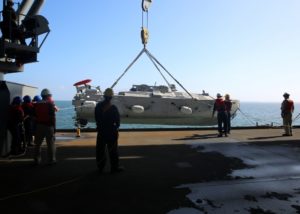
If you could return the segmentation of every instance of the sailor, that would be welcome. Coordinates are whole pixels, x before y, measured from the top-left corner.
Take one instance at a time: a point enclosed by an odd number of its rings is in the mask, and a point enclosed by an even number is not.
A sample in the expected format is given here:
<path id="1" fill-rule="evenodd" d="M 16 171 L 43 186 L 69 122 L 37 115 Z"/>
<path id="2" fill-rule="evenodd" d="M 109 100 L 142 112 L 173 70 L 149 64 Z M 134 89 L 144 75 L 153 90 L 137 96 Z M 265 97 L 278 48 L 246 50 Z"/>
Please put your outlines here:
<path id="1" fill-rule="evenodd" d="M 222 96 L 219 92 L 217 95 L 217 99 L 215 101 L 213 109 L 212 117 L 214 117 L 215 111 L 217 111 L 218 129 L 218 133 L 219 131 L 218 137 L 222 137 L 224 132 L 225 137 L 227 137 L 227 116 L 225 103 L 223 99 L 222 100 Z"/>
<path id="2" fill-rule="evenodd" d="M 104 93 L 104 100 L 96 105 L 95 110 L 95 119 L 97 127 L 96 157 L 97 165 L 99 172 L 102 172 L 105 166 L 106 162 L 106 148 L 108 149 L 108 153 L 110 158 L 111 172 L 112 173 L 123 171 L 123 168 L 119 166 L 118 141 L 118 136 L 119 136 L 118 132 L 120 124 L 120 117 L 118 109 L 115 105 L 111 104 L 111 100 L 113 97 L 113 91 L 111 88 L 107 88 Z"/>
<path id="3" fill-rule="evenodd" d="M 23 133 L 23 125 L 24 113 L 21 106 L 22 101 L 21 97 L 17 96 L 15 97 L 14 97 L 12 102 L 9 108 L 9 114 L 8 112 L 9 117 L 8 124 L 8 129 L 12 135 L 11 150 L 10 154 L 13 155 L 19 155 L 24 153 L 26 148 L 22 148 L 22 142 L 24 142 Z"/>
<path id="4" fill-rule="evenodd" d="M 14 3 L 12 0 L 8 0 L 6 5 L 4 7 L 2 17 L 3 15 L 3 22 L 1 23 L 1 27 L 2 33 L 4 38 L 10 39 L 14 41 L 17 40 L 19 40 L 22 45 L 26 45 L 23 29 L 17 24 L 17 15 L 13 7 Z"/>
<path id="5" fill-rule="evenodd" d="M 230 99 L 230 95 L 228 94 L 225 95 L 225 101 L 224 99 L 226 109 L 227 117 L 227 134 L 230 134 L 231 126 L 231 117 L 232 101 Z"/>
<path id="6" fill-rule="evenodd" d="M 294 104 L 293 100 L 289 99 L 290 94 L 286 93 L 283 94 L 284 99 L 281 105 L 281 116 L 283 119 L 283 125 L 285 133 L 284 132 L 283 136 L 292 136 L 292 114 L 294 110 Z"/>
<path id="7" fill-rule="evenodd" d="M 32 100 L 33 107 L 37 102 L 40 102 L 42 100 L 40 96 L 39 95 L 35 95 Z M 35 136 L 36 128 L 36 124 L 35 117 L 33 117 L 32 122 L 32 132 L 33 136 Z"/>
<path id="8" fill-rule="evenodd" d="M 34 107 L 30 96 L 28 95 L 27 95 L 23 97 L 23 101 L 22 108 L 24 112 L 24 122 L 25 138 L 25 142 L 27 146 L 33 146 L 33 115 Z"/>
<path id="9" fill-rule="evenodd" d="M 48 100 L 52 95 L 49 89 L 42 89 L 41 94 L 42 100 L 34 104 L 34 113 L 36 125 L 35 139 L 34 162 L 37 166 L 41 161 L 41 145 L 45 137 L 46 139 L 47 147 L 47 151 L 48 165 L 56 164 L 56 158 L 55 135 L 55 125 L 56 121 L 55 114 L 55 108 L 53 103 Z"/>
<path id="10" fill-rule="evenodd" d="M 37 96 L 34 96 L 33 101 L 32 99 L 33 104 L 37 102 L 41 101 L 41 97 L 39 95 L 35 95 Z"/>

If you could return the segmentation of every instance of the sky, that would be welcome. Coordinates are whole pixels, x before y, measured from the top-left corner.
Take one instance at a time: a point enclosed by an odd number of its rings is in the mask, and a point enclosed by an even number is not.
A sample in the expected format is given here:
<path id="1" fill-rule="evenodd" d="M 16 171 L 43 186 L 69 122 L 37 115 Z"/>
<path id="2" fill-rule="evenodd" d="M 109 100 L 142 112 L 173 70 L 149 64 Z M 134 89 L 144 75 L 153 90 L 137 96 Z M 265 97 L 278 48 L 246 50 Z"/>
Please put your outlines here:
<path id="1" fill-rule="evenodd" d="M 150 35 L 147 48 L 176 79 L 190 92 L 200 93 L 204 90 L 212 95 L 229 93 L 233 99 L 237 99 L 241 101 L 282 102 L 284 92 L 289 92 L 293 101 L 300 102 L 300 0 L 171 0 L 153 0 L 149 13 L 148 27 Z M 104 90 L 112 85 L 143 48 L 140 37 L 142 22 L 141 0 L 114 1 L 84 0 L 47 0 L 40 13 L 48 19 L 51 31 L 38 56 L 38 63 L 27 64 L 23 73 L 5 75 L 5 80 L 36 86 L 41 90 L 48 87 L 56 100 L 71 100 L 76 92 L 73 83 L 85 79 L 92 79 L 92 85 L 99 86 Z M 149 59 L 144 54 L 113 89 L 117 91 L 127 90 L 134 84 L 166 84 Z M 172 79 L 168 78 L 169 82 L 175 83 Z"/>

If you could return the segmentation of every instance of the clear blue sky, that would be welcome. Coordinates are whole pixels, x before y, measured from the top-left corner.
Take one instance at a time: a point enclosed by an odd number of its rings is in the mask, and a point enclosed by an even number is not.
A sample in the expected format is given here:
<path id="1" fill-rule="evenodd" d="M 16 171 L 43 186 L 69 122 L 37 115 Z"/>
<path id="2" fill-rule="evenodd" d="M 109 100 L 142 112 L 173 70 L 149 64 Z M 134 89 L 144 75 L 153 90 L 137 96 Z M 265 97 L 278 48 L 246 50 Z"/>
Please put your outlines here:
<path id="1" fill-rule="evenodd" d="M 187 0 L 183 1 L 165 0 L 154 0 L 149 12 L 149 22 L 150 40 L 147 48 L 190 92 L 201 92 L 205 90 L 214 96 L 218 93 L 229 93 L 234 98 L 244 101 L 281 101 L 283 92 L 287 91 L 295 101 L 300 101 L 300 0 Z M 36 86 L 40 89 L 46 87 L 51 89 L 56 100 L 71 100 L 75 92 L 74 83 L 80 80 L 89 78 L 93 80 L 93 85 L 99 85 L 103 89 L 110 86 L 124 70 L 139 52 L 143 48 L 140 40 L 141 18 L 141 0 L 130 0 L 124 1 L 48 0 L 40 12 L 49 20 L 51 32 L 39 55 L 39 63 L 30 64 L 26 66 L 24 73 L 6 75 L 4 79 Z M 116 87 L 117 91 L 128 89 L 134 84 L 160 84 L 164 83 L 157 71 L 145 55 L 137 63 L 120 82 Z"/>

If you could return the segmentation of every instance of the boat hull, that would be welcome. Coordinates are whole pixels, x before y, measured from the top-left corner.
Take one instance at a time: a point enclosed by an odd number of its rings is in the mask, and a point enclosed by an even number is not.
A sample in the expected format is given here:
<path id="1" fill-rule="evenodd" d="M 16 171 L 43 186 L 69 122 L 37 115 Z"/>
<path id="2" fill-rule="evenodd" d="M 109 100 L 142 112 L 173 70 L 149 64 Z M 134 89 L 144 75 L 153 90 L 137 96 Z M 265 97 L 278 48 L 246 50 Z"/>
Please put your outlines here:
<path id="1" fill-rule="evenodd" d="M 117 106 L 120 113 L 122 124 L 147 124 L 170 125 L 182 125 L 189 126 L 187 125 L 210 126 L 217 124 L 216 114 L 213 118 L 212 113 L 214 101 L 211 97 L 201 97 L 204 99 L 178 98 L 146 97 L 126 96 L 118 95 L 113 98 L 112 103 Z M 95 122 L 94 115 L 94 110 L 97 102 L 103 100 L 102 96 L 95 100 L 73 100 L 73 104 L 75 107 L 77 118 L 80 121 Z M 239 106 L 239 100 L 233 100 L 233 102 L 231 114 L 234 116 Z M 139 107 L 139 111 L 136 111 L 137 107 Z"/>

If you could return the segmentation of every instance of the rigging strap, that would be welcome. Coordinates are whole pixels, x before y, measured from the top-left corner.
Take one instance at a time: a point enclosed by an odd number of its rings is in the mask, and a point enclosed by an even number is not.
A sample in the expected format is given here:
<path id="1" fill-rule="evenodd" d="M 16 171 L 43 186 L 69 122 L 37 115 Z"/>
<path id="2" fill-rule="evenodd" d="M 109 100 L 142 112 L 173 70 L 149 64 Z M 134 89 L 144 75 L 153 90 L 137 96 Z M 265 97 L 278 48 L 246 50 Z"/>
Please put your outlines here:
<path id="1" fill-rule="evenodd" d="M 155 62 L 153 58 L 152 58 L 150 54 L 147 50 L 145 51 L 147 55 L 153 64 L 159 72 L 167 84 L 171 91 L 171 86 L 167 79 L 166 78 L 161 71 L 158 66 Z"/>
<path id="2" fill-rule="evenodd" d="M 172 90 L 170 83 L 168 82 L 166 78 L 163 74 L 159 68 L 159 66 L 177 83 L 193 100 L 194 98 L 184 86 L 173 76 L 172 75 L 157 59 L 144 47 L 141 51 L 137 56 L 130 64 L 121 75 L 113 84 L 111 87 L 112 88 L 114 88 L 122 77 L 123 77 L 132 66 L 140 57 L 145 51 L 146 54 L 159 72 L 163 78 L 166 82 L 169 88 Z"/>
<path id="3" fill-rule="evenodd" d="M 114 87 L 118 82 L 126 73 L 132 66 L 139 58 L 145 51 L 145 48 L 142 49 L 142 50 L 138 55 L 132 62 L 125 70 L 119 78 L 115 81 L 111 87 L 113 89 Z"/>
<path id="4" fill-rule="evenodd" d="M 157 64 L 162 68 L 163 68 L 166 73 L 182 88 L 193 100 L 194 98 L 184 86 L 173 76 L 172 75 L 157 59 L 146 49 L 145 50 L 146 52 L 150 58 L 154 59 Z"/>

